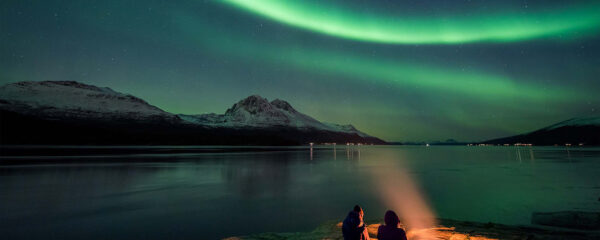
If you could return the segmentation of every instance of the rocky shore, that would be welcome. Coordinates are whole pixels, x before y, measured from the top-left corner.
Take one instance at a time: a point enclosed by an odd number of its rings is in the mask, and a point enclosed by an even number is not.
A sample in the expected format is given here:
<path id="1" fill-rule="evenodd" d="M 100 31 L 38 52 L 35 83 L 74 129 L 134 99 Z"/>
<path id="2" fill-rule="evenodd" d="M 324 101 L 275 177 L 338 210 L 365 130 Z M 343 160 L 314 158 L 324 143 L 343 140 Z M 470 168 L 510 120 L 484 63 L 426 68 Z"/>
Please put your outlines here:
<path id="1" fill-rule="evenodd" d="M 547 240 L 570 239 L 576 240 L 593 239 L 600 239 L 600 231 L 582 231 L 576 230 L 544 227 L 522 226 L 513 226 L 490 223 L 482 223 L 440 219 L 437 227 L 415 231 L 408 231 L 408 236 L 410 240 L 421 239 L 452 240 L 480 240 L 503 239 L 522 239 L 526 240 L 541 239 Z M 328 222 L 309 232 L 281 233 L 261 233 L 238 237 L 231 237 L 225 239 L 227 240 L 299 240 L 318 239 L 339 240 L 343 239 L 341 232 L 341 222 Z M 368 225 L 369 234 L 371 239 L 376 239 L 377 229 L 383 220 L 377 220 L 375 221 L 367 221 L 367 223 L 375 223 Z"/>

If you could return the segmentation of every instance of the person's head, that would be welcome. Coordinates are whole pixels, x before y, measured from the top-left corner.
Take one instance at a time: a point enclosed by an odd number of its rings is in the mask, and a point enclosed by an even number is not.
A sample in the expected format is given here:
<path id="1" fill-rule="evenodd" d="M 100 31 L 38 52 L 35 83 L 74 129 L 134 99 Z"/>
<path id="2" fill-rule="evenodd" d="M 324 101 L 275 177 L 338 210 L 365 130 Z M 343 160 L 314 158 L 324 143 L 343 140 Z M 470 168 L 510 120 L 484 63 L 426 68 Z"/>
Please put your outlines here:
<path id="1" fill-rule="evenodd" d="M 397 215 L 394 211 L 390 210 L 388 210 L 385 214 L 384 219 L 385 225 L 390 226 L 398 227 L 397 226 L 399 222 L 399 219 Z"/>
<path id="2" fill-rule="evenodd" d="M 353 211 L 358 213 L 360 218 L 361 218 L 361 220 L 364 215 L 363 209 L 358 205 L 355 205 Z"/>

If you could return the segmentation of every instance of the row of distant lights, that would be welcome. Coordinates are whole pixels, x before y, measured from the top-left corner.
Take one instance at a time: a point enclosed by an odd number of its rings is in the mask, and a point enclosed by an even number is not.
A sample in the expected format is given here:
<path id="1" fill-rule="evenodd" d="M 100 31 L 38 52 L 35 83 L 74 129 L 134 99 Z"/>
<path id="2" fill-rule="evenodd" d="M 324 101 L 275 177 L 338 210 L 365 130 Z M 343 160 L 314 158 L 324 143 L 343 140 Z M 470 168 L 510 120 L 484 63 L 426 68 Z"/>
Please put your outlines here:
<path id="1" fill-rule="evenodd" d="M 511 146 L 511 144 L 499 144 L 493 145 L 495 144 L 467 144 L 467 146 Z M 529 143 L 514 143 L 516 144 L 512 144 L 512 146 L 533 146 L 533 144 Z M 573 144 L 569 143 L 567 143 L 563 145 L 566 146 L 573 146 Z M 579 146 L 584 146 L 583 142 L 576 145 Z M 554 144 L 554 146 L 559 146 L 559 144 Z"/>
<path id="2" fill-rule="evenodd" d="M 467 146 L 511 146 L 511 144 L 495 144 L 497 145 L 491 144 L 467 144 Z M 347 146 L 356 145 L 360 146 L 363 145 L 373 145 L 373 143 L 350 143 L 346 143 Z M 533 146 L 533 144 L 529 143 L 514 143 L 516 144 L 512 144 L 512 146 Z M 323 143 L 320 145 L 332 145 L 336 146 L 338 144 L 336 143 Z M 573 146 L 573 144 L 569 143 L 567 143 L 563 145 L 566 146 Z M 576 145 L 579 146 L 584 146 L 583 142 Z M 313 142 L 309 143 L 311 147 L 315 145 Z M 554 144 L 554 146 L 559 146 L 558 144 Z M 430 146 L 430 144 L 426 144 L 426 146 Z"/>
<path id="3" fill-rule="evenodd" d="M 349 142 L 345 144 L 348 146 L 355 145 L 361 146 L 362 145 L 375 145 L 372 143 L 351 143 Z M 332 145 L 336 146 L 338 144 L 336 143 L 331 143 L 325 142 L 327 143 L 322 143 L 319 145 Z M 311 143 L 308 144 L 311 146 L 311 147 L 315 145 L 312 141 Z"/>

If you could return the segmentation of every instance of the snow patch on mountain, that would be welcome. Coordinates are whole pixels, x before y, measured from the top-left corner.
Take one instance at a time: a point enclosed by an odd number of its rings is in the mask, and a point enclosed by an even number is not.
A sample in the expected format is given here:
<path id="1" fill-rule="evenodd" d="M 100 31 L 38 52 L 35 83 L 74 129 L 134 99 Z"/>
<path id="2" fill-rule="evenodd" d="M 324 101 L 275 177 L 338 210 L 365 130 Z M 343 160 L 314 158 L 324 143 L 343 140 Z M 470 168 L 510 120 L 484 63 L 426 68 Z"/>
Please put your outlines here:
<path id="1" fill-rule="evenodd" d="M 351 133 L 355 133 L 360 136 L 363 137 L 371 137 L 371 136 L 367 134 L 362 132 L 357 129 L 352 125 L 351 124 L 345 125 L 338 124 L 334 123 L 323 123 L 328 126 L 331 131 L 344 132 Z"/>
<path id="2" fill-rule="evenodd" d="M 150 121 L 161 120 L 167 120 L 175 124 L 183 124 L 202 127 L 243 129 L 248 128 L 274 128 L 283 127 L 307 130 L 312 130 L 354 134 L 364 137 L 372 137 L 359 131 L 353 125 L 343 125 L 331 123 L 323 123 L 294 109 L 288 102 L 278 99 L 270 101 L 258 95 L 252 95 L 236 103 L 223 114 L 197 114 L 193 115 L 168 113 L 132 95 L 120 93 L 106 87 L 99 87 L 72 81 L 42 81 L 40 82 L 19 82 L 0 86 L 0 109 L 39 117 L 45 119 L 78 120 L 76 119 L 109 121 L 118 119 L 122 120 Z"/>
<path id="3" fill-rule="evenodd" d="M 559 128 L 563 127 L 574 126 L 600 126 L 600 117 L 585 117 L 581 118 L 574 118 L 561 122 L 558 123 L 545 128 L 542 130 L 550 130 Z"/>
<path id="4" fill-rule="evenodd" d="M 282 100 L 278 99 L 269 102 L 267 99 L 257 95 L 253 95 L 239 101 L 226 111 L 225 114 L 213 114 L 186 115 L 182 114 L 178 115 L 180 118 L 191 123 L 220 127 L 275 127 L 282 126 L 298 128 L 313 128 L 320 129 L 327 128 L 327 126 L 312 118 L 295 110 L 290 104 Z"/>
<path id="5" fill-rule="evenodd" d="M 117 92 L 107 87 L 103 88 L 72 81 L 42 81 L 40 82 L 19 82 L 5 85 L 0 87 L 0 108 L 34 115 L 58 118 L 91 118 L 95 119 L 112 118 L 124 118 L 133 119 L 175 117 L 175 116 L 147 103 L 147 102 L 134 96 Z"/>
<path id="6" fill-rule="evenodd" d="M 284 100 L 276 99 L 270 102 L 267 99 L 257 95 L 252 95 L 236 103 L 223 114 L 209 114 L 189 115 L 179 114 L 178 116 L 183 120 L 191 124 L 196 124 L 213 127 L 221 127 L 244 128 L 252 127 L 256 128 L 289 127 L 303 129 L 309 129 L 356 134 L 362 137 L 371 137 L 368 135 L 359 131 L 352 125 L 344 125 L 329 123 L 323 123 L 307 115 L 300 113 Z"/>

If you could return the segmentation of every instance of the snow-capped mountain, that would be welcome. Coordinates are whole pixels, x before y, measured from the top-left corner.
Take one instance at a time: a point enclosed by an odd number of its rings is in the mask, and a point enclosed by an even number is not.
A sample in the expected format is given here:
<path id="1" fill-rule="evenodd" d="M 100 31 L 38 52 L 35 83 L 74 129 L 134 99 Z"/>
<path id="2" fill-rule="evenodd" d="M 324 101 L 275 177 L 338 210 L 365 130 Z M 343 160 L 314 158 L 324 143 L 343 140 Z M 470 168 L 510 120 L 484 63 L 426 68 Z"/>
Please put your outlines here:
<path id="1" fill-rule="evenodd" d="M 250 96 L 236 103 L 223 114 L 176 115 L 162 110 L 137 97 L 109 89 L 72 81 L 43 81 L 41 82 L 21 82 L 9 84 L 0 87 L 0 115 L 2 119 L 0 142 L 25 144 L 36 143 L 138 144 L 226 144 L 292 145 L 310 142 L 361 142 L 382 144 L 386 142 L 357 130 L 354 126 L 329 123 L 323 123 L 294 109 L 288 102 L 278 99 L 271 101 L 257 95 Z"/>
<path id="2" fill-rule="evenodd" d="M 190 115 L 178 114 L 180 118 L 189 123 L 215 127 L 244 128 L 261 128 L 288 127 L 302 129 L 312 129 L 336 132 L 353 133 L 363 137 L 370 137 L 370 136 L 357 130 L 353 125 L 342 125 L 331 123 L 323 123 L 309 116 L 299 112 L 284 100 L 276 99 L 270 102 L 267 99 L 257 95 L 252 95 L 236 103 L 223 114 L 216 114 L 212 113 L 208 114 Z"/>
<path id="3" fill-rule="evenodd" d="M 600 126 L 600 117 L 583 117 L 581 118 L 574 118 L 563 121 L 545 128 L 543 129 L 548 130 L 557 129 L 563 127 L 585 126 Z"/>
<path id="4" fill-rule="evenodd" d="M 223 114 L 180 115 L 181 118 L 192 123 L 220 127 L 234 127 L 238 128 L 247 127 L 266 127 L 283 126 L 301 128 L 314 128 L 325 129 L 327 126 L 308 116 L 298 112 L 285 101 L 277 99 L 271 102 L 257 95 L 253 95 L 241 100 L 230 108 Z"/>
<path id="5" fill-rule="evenodd" d="M 551 125 L 532 132 L 514 136 L 490 140 L 483 143 L 500 144 L 529 143 L 537 145 L 555 145 L 570 144 L 577 145 L 581 144 L 586 145 L 600 145 L 600 117 L 583 117 L 581 118 L 574 118 Z"/>
<path id="6" fill-rule="evenodd" d="M 326 125 L 332 130 L 335 131 L 352 133 L 356 133 L 358 135 L 362 137 L 371 137 L 371 136 L 358 130 L 354 126 L 350 124 L 344 125 L 333 123 L 323 123 Z"/>
<path id="7" fill-rule="evenodd" d="M 92 119 L 96 120 L 107 119 L 132 119 L 137 120 L 176 119 L 175 116 L 147 103 L 146 101 L 131 95 L 120 93 L 106 87 L 102 88 L 73 81 L 43 81 L 41 82 L 19 82 L 5 85 L 0 87 L 0 109 L 7 110 L 29 115 L 33 115 L 49 119 Z"/>

